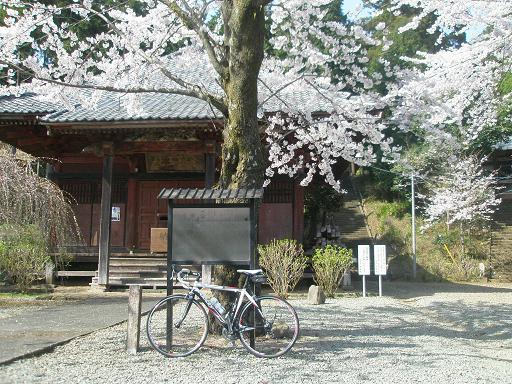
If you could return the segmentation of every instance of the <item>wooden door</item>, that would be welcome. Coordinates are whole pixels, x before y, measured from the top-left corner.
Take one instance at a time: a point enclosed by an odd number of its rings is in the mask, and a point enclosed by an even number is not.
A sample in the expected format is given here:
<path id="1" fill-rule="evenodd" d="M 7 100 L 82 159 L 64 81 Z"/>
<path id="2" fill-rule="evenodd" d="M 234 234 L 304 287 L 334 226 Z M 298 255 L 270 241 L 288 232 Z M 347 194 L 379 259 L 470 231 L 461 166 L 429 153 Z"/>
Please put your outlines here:
<path id="1" fill-rule="evenodd" d="M 259 213 L 259 220 L 258 243 L 261 244 L 266 244 L 275 239 L 293 238 L 293 203 L 263 203 L 260 208 Z"/>
<path id="2" fill-rule="evenodd" d="M 158 195 L 163 188 L 204 188 L 204 181 L 142 181 L 138 183 L 138 224 L 137 247 L 140 249 L 150 249 L 150 244 L 151 228 L 159 228 L 166 227 L 167 223 L 167 201 L 157 199 Z"/>

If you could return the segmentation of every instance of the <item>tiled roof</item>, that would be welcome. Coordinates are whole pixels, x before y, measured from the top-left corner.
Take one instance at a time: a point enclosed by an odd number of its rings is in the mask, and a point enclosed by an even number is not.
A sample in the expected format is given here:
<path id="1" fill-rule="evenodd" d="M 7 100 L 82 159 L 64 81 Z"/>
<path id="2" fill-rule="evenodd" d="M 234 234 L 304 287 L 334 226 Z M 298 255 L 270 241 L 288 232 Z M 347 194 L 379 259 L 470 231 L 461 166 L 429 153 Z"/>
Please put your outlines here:
<path id="1" fill-rule="evenodd" d="M 0 96 L 0 113 L 7 114 L 47 114 L 62 109 L 62 106 L 60 106 L 55 103 L 47 101 L 36 95 L 31 93 L 27 93 L 20 96 Z"/>
<path id="2" fill-rule="evenodd" d="M 206 120 L 222 118 L 222 114 L 207 102 L 193 97 L 172 94 L 148 93 L 139 95 L 137 101 L 140 105 L 139 111 L 135 110 L 128 110 L 129 98 L 134 96 L 121 93 L 111 92 L 102 92 L 98 102 L 90 102 L 93 98 L 93 92 L 84 90 L 78 99 L 64 102 L 49 102 L 34 94 L 25 94 L 19 97 L 11 96 L 0 96 L 0 113 L 17 114 L 32 114 L 45 115 L 40 119 L 44 123 L 75 123 L 162 120 Z M 314 111 L 326 111 L 331 108 L 330 101 L 319 97 L 308 89 L 302 89 L 299 84 L 294 87 L 285 88 L 277 95 L 271 94 L 269 90 L 260 86 L 259 98 L 260 102 L 264 102 L 264 108 L 267 112 L 287 110 L 289 106 L 282 101 L 289 99 L 291 93 L 298 105 L 304 105 Z"/>
<path id="3" fill-rule="evenodd" d="M 158 196 L 159 199 L 259 199 L 263 197 L 263 189 L 207 189 L 172 188 L 168 189 L 162 189 Z"/>
<path id="4" fill-rule="evenodd" d="M 126 104 L 126 95 L 117 93 L 104 93 L 95 107 L 85 108 L 79 105 L 73 110 L 65 110 L 45 116 L 41 120 L 45 122 L 84 122 L 117 121 L 156 120 L 182 120 L 213 119 L 221 117 L 221 113 L 206 102 L 192 97 L 170 94 L 162 94 L 150 93 L 141 95 L 140 99 L 141 109 L 144 113 L 139 114 L 127 110 Z"/>

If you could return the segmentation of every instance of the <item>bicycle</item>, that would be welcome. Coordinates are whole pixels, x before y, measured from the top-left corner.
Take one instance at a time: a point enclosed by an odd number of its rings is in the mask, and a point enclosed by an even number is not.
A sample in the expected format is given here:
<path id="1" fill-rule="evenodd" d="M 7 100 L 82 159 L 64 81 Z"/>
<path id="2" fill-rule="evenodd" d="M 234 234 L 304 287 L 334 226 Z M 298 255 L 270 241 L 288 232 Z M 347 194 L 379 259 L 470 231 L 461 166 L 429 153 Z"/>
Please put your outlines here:
<path id="1" fill-rule="evenodd" d="M 243 288 L 206 284 L 199 282 L 202 274 L 182 268 L 175 276 L 188 293 L 168 296 L 156 303 L 148 315 L 146 330 L 150 345 L 157 351 L 167 357 L 185 357 L 197 351 L 204 343 L 208 334 L 209 323 L 207 309 L 222 327 L 222 335 L 233 343 L 237 338 L 249 352 L 257 357 L 272 358 L 283 355 L 291 349 L 299 335 L 299 321 L 295 309 L 285 300 L 271 295 L 255 296 L 251 283 L 260 283 L 264 281 L 264 276 L 261 270 L 237 270 L 247 277 Z M 215 298 L 209 299 L 201 292 L 201 288 L 236 293 L 235 299 L 225 309 Z M 197 277 L 192 285 L 186 279 L 190 276 Z"/>

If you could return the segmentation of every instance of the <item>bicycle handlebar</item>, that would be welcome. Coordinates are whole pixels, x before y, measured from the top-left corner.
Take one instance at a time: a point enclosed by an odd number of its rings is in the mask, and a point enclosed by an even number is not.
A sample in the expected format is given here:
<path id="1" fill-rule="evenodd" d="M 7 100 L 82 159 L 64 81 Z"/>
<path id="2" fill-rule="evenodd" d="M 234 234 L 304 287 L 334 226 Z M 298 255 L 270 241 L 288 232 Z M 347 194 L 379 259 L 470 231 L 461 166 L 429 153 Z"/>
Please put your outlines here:
<path id="1" fill-rule="evenodd" d="M 182 269 L 176 273 L 177 280 L 185 287 L 189 287 L 190 286 L 189 282 L 185 281 L 185 279 L 187 276 L 191 275 L 196 277 L 196 281 L 199 281 L 201 277 L 201 273 L 197 272 L 193 272 L 186 268 Z"/>

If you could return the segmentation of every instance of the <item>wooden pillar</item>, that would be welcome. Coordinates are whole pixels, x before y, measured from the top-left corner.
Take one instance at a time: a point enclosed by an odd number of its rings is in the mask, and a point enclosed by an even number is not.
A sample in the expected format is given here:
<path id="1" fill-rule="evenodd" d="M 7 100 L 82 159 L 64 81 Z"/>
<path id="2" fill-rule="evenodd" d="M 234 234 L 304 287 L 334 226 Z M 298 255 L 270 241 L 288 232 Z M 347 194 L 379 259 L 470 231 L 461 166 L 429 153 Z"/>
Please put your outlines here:
<path id="1" fill-rule="evenodd" d="M 129 285 L 128 311 L 127 332 L 126 349 L 129 354 L 136 354 L 139 348 L 140 333 L 141 311 L 142 293 L 142 289 L 140 285 Z"/>
<path id="2" fill-rule="evenodd" d="M 46 164 L 45 177 L 49 180 L 53 180 L 55 171 L 53 165 L 49 163 Z"/>
<path id="3" fill-rule="evenodd" d="M 102 189 L 100 213 L 101 211 L 100 220 L 99 255 L 98 272 L 98 285 L 108 285 L 109 262 L 110 254 L 110 238 L 111 216 L 112 184 L 113 162 L 113 153 L 111 145 L 104 145 L 103 169 L 102 178 Z"/>
<path id="4" fill-rule="evenodd" d="M 215 141 L 206 141 L 205 145 L 206 149 L 205 158 L 205 188 L 210 188 L 214 185 L 215 181 L 215 163 L 216 155 L 215 148 L 216 144 Z"/>
<path id="5" fill-rule="evenodd" d="M 130 250 L 136 247 L 136 230 L 137 226 L 136 219 L 137 219 L 136 212 L 136 183 L 135 179 L 130 176 L 128 180 L 127 187 L 127 202 L 126 213 L 127 211 L 126 220 L 126 239 L 125 246 Z"/>
<path id="6" fill-rule="evenodd" d="M 304 233 L 304 187 L 300 186 L 299 182 L 295 180 L 294 184 L 293 207 L 293 238 L 302 244 Z"/>
<path id="7" fill-rule="evenodd" d="M 126 233 L 125 240 L 125 245 L 130 251 L 137 246 L 137 230 L 138 226 L 137 219 L 137 183 L 134 175 L 138 172 L 137 162 L 135 158 L 128 158 L 129 168 L 129 176 L 127 184 L 127 197 L 126 218 L 125 229 Z"/>
<path id="8" fill-rule="evenodd" d="M 350 176 L 355 176 L 356 172 L 356 166 L 354 162 L 351 162 L 350 165 Z"/>
<path id="9" fill-rule="evenodd" d="M 205 144 L 206 149 L 205 158 L 205 188 L 210 188 L 214 185 L 215 181 L 215 162 L 216 156 L 215 149 L 216 145 L 215 141 L 207 141 Z M 202 265 L 202 282 L 206 284 L 211 284 L 212 282 L 213 266 L 209 265 Z"/>

